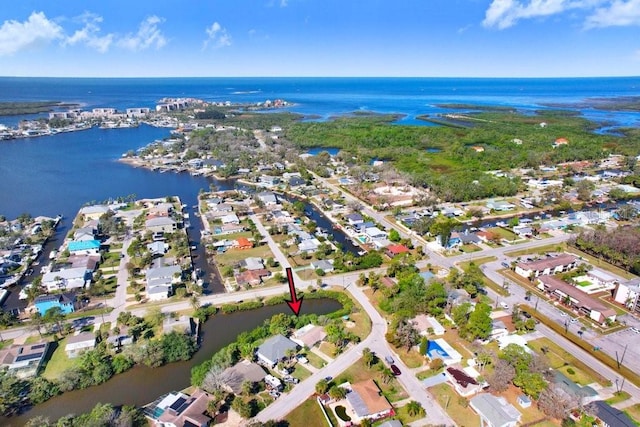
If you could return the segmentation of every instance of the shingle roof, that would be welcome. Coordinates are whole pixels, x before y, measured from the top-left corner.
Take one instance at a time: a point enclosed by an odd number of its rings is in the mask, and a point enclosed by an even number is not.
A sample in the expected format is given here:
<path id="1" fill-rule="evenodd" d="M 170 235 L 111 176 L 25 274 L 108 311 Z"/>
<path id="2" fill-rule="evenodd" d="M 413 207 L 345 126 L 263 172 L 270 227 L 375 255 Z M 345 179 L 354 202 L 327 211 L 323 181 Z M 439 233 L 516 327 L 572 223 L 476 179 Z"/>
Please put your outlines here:
<path id="1" fill-rule="evenodd" d="M 629 416 L 620 410 L 612 407 L 604 401 L 594 401 L 588 407 L 588 409 L 610 427 L 632 427 L 636 425 L 629 417 Z"/>
<path id="2" fill-rule="evenodd" d="M 370 379 L 351 385 L 352 392 L 347 394 L 347 398 L 356 413 L 360 417 L 364 417 L 382 412 L 393 408 L 382 394 L 380 390 L 373 380 Z"/>
<path id="3" fill-rule="evenodd" d="M 487 393 L 483 393 L 477 395 L 470 400 L 471 406 L 494 427 L 499 427 L 517 422 L 519 418 L 520 413 L 516 408 L 509 404 L 507 402 Z"/>
<path id="4" fill-rule="evenodd" d="M 298 346 L 297 344 L 280 334 L 278 334 L 266 340 L 257 350 L 259 354 L 271 361 L 279 360 L 285 357 L 288 349 L 296 350 Z"/>

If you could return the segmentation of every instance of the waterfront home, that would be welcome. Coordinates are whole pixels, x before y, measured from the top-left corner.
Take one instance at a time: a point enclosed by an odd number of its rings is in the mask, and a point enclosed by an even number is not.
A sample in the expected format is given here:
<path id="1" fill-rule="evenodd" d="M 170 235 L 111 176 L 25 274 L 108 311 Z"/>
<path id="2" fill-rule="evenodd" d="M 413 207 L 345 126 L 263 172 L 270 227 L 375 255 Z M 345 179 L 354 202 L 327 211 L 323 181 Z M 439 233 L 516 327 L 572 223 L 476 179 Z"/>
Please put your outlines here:
<path id="1" fill-rule="evenodd" d="M 200 427 L 206 427 L 210 425 L 212 420 L 207 414 L 209 402 L 213 399 L 210 395 L 201 389 L 197 389 L 190 395 L 180 392 L 173 392 L 163 395 L 150 404 L 144 406 L 143 411 L 145 417 L 151 420 L 153 426 L 175 427 L 179 426 Z"/>
<path id="2" fill-rule="evenodd" d="M 63 314 L 68 314 L 75 311 L 76 296 L 72 293 L 61 293 L 63 294 L 43 295 L 37 296 L 34 301 L 34 305 L 38 313 L 43 315 L 50 309 L 57 306 Z"/>
<path id="3" fill-rule="evenodd" d="M 73 241 L 90 241 L 95 240 L 96 228 L 91 226 L 85 226 L 87 227 L 82 227 L 75 230 L 73 236 Z"/>
<path id="4" fill-rule="evenodd" d="M 134 343 L 134 338 L 128 334 L 128 328 L 122 327 L 119 333 L 113 333 L 107 339 L 107 343 L 111 345 L 114 349 L 118 350 L 126 346 L 130 345 Z"/>
<path id="5" fill-rule="evenodd" d="M 383 239 L 387 237 L 387 233 L 374 226 L 375 227 L 370 227 L 366 229 L 365 230 L 365 234 L 372 240 Z"/>
<path id="6" fill-rule="evenodd" d="M 358 383 L 352 384 L 347 383 L 347 387 L 350 391 L 346 394 L 346 399 L 353 410 L 359 421 L 366 419 L 374 421 L 395 415 L 392 405 L 386 399 L 377 385 L 372 379 L 369 379 Z"/>
<path id="7" fill-rule="evenodd" d="M 68 251 L 72 254 L 79 255 L 100 255 L 100 250 L 101 242 L 97 240 L 85 240 L 81 241 L 70 241 L 67 246 Z"/>
<path id="8" fill-rule="evenodd" d="M 168 217 L 174 209 L 174 204 L 167 202 L 161 202 L 151 206 L 147 214 L 147 218 L 156 217 Z"/>
<path id="9" fill-rule="evenodd" d="M 222 169 L 226 167 L 226 165 L 223 161 L 215 159 L 204 159 L 202 162 L 202 167 L 210 170 L 215 172 Z"/>
<path id="10" fill-rule="evenodd" d="M 604 211 L 581 211 L 575 214 L 575 218 L 583 225 L 604 224 L 609 220 L 611 216 L 610 212 Z"/>
<path id="11" fill-rule="evenodd" d="M 272 212 L 272 218 L 275 223 L 280 225 L 285 224 L 290 224 L 294 222 L 295 222 L 295 220 L 288 211 L 277 210 Z"/>
<path id="12" fill-rule="evenodd" d="M 240 221 L 237 215 L 235 214 L 228 214 L 221 217 L 220 218 L 221 221 L 223 225 L 230 224 L 239 225 Z"/>
<path id="13" fill-rule="evenodd" d="M 301 186 L 306 184 L 306 181 L 300 176 L 291 176 L 288 180 L 288 185 L 291 187 L 296 187 Z"/>
<path id="14" fill-rule="evenodd" d="M 361 214 L 357 213 L 348 214 L 345 218 L 351 226 L 355 226 L 355 225 L 364 223 L 364 219 Z"/>
<path id="15" fill-rule="evenodd" d="M 241 237 L 235 240 L 234 248 L 242 250 L 249 249 L 253 248 L 253 243 L 245 237 Z"/>
<path id="16" fill-rule="evenodd" d="M 271 192 L 262 192 L 257 194 L 256 195 L 257 199 L 261 202 L 266 206 L 271 206 L 276 205 L 278 204 L 278 200 L 277 195 Z"/>
<path id="17" fill-rule="evenodd" d="M 0 367 L 7 369 L 9 373 L 14 375 L 19 378 L 27 378 L 36 376 L 47 354 L 49 347 L 49 341 L 41 341 L 33 344 L 15 345 L 0 350 Z"/>
<path id="18" fill-rule="evenodd" d="M 599 323 L 603 324 L 609 321 L 615 321 L 616 317 L 616 311 L 606 305 L 598 299 L 583 292 L 575 286 L 565 282 L 562 280 L 553 276 L 546 275 L 538 277 L 537 287 L 542 290 L 571 306 L 576 308 L 591 319 Z"/>
<path id="19" fill-rule="evenodd" d="M 84 267 L 79 267 L 75 268 L 66 268 L 55 271 L 48 272 L 43 275 L 41 284 L 46 288 L 48 292 L 77 288 L 82 288 L 89 284 L 92 278 L 92 271 Z"/>
<path id="20" fill-rule="evenodd" d="M 181 267 L 177 265 L 171 266 L 162 266 L 149 268 L 146 272 L 146 289 L 147 295 L 150 300 L 160 300 L 167 299 L 172 292 L 173 284 L 180 283 L 182 270 Z"/>
<path id="21" fill-rule="evenodd" d="M 272 368 L 280 362 L 288 357 L 287 354 L 288 351 L 297 351 L 299 345 L 282 335 L 278 334 L 267 339 L 263 344 L 259 346 L 256 353 L 258 360 Z"/>
<path id="22" fill-rule="evenodd" d="M 65 350 L 66 353 L 69 358 L 75 358 L 85 352 L 94 348 L 96 344 L 96 335 L 92 332 L 81 332 L 81 333 L 67 337 L 66 341 Z"/>
<path id="23" fill-rule="evenodd" d="M 521 414 L 514 406 L 509 403 L 502 397 L 496 397 L 488 393 L 482 393 L 473 397 L 470 401 L 470 406 L 480 417 L 484 426 L 489 427 L 514 427 L 520 422 Z"/>
<path id="24" fill-rule="evenodd" d="M 102 216 L 110 211 L 109 207 L 105 205 L 94 205 L 90 206 L 86 206 L 80 209 L 79 213 L 83 216 L 85 221 L 92 220 L 99 220 Z"/>
<path id="25" fill-rule="evenodd" d="M 242 360 L 236 364 L 224 370 L 221 376 L 224 387 L 231 392 L 238 395 L 243 391 L 242 386 L 245 382 L 258 383 L 265 379 L 266 373 L 260 365 L 246 360 Z"/>
<path id="26" fill-rule="evenodd" d="M 276 186 L 280 183 L 280 177 L 267 175 L 261 175 L 259 178 L 259 184 L 260 186 L 270 188 Z"/>
<path id="27" fill-rule="evenodd" d="M 177 230 L 177 223 L 172 218 L 168 217 L 154 217 L 145 221 L 145 228 L 153 233 L 161 232 L 166 233 L 171 233 Z"/>
<path id="28" fill-rule="evenodd" d="M 311 268 L 315 270 L 321 270 L 325 273 L 329 273 L 334 271 L 334 267 L 332 263 L 326 260 L 313 260 L 311 264 Z"/>
<path id="29" fill-rule="evenodd" d="M 217 228 L 216 226 L 214 229 L 214 234 L 217 235 L 222 235 L 233 234 L 244 231 L 244 227 L 240 225 L 236 224 L 225 224 Z"/>
<path id="30" fill-rule="evenodd" d="M 325 339 L 327 335 L 323 327 L 317 325 L 309 324 L 297 330 L 292 334 L 291 339 L 294 342 L 303 347 L 311 348 L 317 345 Z"/>
<path id="31" fill-rule="evenodd" d="M 175 331 L 184 334 L 191 336 L 195 334 L 196 328 L 192 318 L 183 314 L 182 316 L 178 317 L 173 317 L 169 316 L 164 318 L 163 321 L 162 328 L 163 334 L 167 334 Z"/>
<path id="32" fill-rule="evenodd" d="M 167 251 L 169 246 L 168 244 L 161 241 L 156 241 L 147 245 L 147 249 L 152 256 L 164 256 Z"/>
<path id="33" fill-rule="evenodd" d="M 465 213 L 464 212 L 463 210 L 456 207 L 442 207 L 440 210 L 440 215 L 446 216 L 449 217 L 454 217 L 461 216 Z"/>
<path id="34" fill-rule="evenodd" d="M 506 201 L 490 201 L 486 203 L 486 207 L 491 210 L 496 211 L 507 211 L 515 209 L 515 205 Z"/>
<path id="35" fill-rule="evenodd" d="M 516 264 L 515 272 L 521 276 L 527 278 L 534 277 L 538 277 L 542 275 L 550 275 L 562 273 L 571 270 L 577 266 L 578 259 L 574 255 L 568 254 L 562 254 L 555 256 L 548 256 L 535 261 L 521 262 Z"/>
<path id="36" fill-rule="evenodd" d="M 522 238 L 531 237 L 533 234 L 533 228 L 529 226 L 525 225 L 517 225 L 512 228 L 513 232 L 519 237 Z"/>

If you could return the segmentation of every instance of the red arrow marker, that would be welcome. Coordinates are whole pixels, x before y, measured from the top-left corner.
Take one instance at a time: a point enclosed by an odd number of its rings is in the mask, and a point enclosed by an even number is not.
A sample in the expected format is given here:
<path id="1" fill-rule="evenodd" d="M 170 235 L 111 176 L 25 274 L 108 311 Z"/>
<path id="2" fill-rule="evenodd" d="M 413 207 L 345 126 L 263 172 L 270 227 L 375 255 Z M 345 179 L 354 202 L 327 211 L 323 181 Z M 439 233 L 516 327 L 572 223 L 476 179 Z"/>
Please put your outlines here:
<path id="1" fill-rule="evenodd" d="M 297 298 L 296 293 L 295 286 L 294 282 L 291 268 L 286 268 L 286 273 L 291 297 L 291 301 L 286 301 L 288 305 L 295 315 L 298 316 L 301 308 L 303 297 Z"/>

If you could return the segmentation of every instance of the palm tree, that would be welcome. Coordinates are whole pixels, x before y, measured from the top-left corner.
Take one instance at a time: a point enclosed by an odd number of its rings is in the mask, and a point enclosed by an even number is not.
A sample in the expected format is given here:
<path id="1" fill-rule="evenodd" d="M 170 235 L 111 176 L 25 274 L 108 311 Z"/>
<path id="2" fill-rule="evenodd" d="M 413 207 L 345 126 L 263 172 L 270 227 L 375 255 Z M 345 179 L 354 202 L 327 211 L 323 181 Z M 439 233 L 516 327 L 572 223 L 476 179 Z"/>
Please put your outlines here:
<path id="1" fill-rule="evenodd" d="M 414 400 L 413 400 L 406 404 L 407 411 L 409 415 L 413 417 L 414 416 L 419 415 L 423 416 L 425 415 L 425 411 L 421 404 L 418 402 Z"/>
<path id="2" fill-rule="evenodd" d="M 199 307 L 200 309 L 200 303 L 197 295 L 192 295 L 189 300 L 191 306 L 194 311 L 198 310 Z"/>
<path id="3" fill-rule="evenodd" d="M 41 329 L 44 323 L 44 321 L 41 314 L 37 311 L 31 315 L 32 327 L 36 329 L 38 332 L 41 338 L 42 338 L 42 334 Z"/>
<path id="4" fill-rule="evenodd" d="M 394 374 L 393 373 L 389 368 L 385 367 L 381 372 L 382 379 L 385 384 L 387 384 L 394 378 Z"/>

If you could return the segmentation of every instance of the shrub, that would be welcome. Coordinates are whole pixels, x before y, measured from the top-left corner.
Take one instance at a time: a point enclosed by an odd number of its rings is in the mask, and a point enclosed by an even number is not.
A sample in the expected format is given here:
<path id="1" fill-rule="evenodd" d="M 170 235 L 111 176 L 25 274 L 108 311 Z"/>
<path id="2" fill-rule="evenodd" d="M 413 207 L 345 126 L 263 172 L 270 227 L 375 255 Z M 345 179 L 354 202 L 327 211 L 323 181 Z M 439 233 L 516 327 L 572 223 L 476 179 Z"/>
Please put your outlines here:
<path id="1" fill-rule="evenodd" d="M 342 420 L 346 422 L 352 421 L 351 420 L 351 419 L 346 413 L 346 408 L 343 406 L 340 405 L 335 407 L 335 411 L 337 416 Z"/>
<path id="2" fill-rule="evenodd" d="M 567 372 L 570 375 L 574 375 L 575 373 L 574 369 L 570 368 L 569 369 L 568 367 Z"/>

